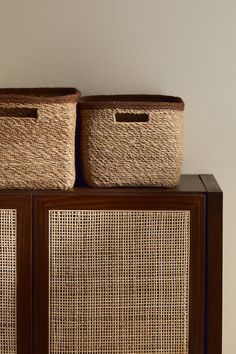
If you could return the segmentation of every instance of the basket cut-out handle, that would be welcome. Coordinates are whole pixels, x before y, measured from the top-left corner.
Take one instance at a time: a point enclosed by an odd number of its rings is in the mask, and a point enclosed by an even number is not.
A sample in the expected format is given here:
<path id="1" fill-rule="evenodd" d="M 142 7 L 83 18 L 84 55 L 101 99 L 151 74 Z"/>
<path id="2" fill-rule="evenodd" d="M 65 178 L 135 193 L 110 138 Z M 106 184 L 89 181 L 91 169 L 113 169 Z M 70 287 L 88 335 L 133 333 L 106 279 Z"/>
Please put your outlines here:
<path id="1" fill-rule="evenodd" d="M 115 116 L 115 121 L 118 122 L 129 123 L 133 123 L 148 122 L 149 120 L 149 115 L 145 113 L 116 113 Z"/>
<path id="2" fill-rule="evenodd" d="M 10 108 L 0 107 L 0 118 L 22 118 L 28 118 L 37 119 L 38 117 L 38 109 L 36 108 L 26 108 L 20 107 Z"/>

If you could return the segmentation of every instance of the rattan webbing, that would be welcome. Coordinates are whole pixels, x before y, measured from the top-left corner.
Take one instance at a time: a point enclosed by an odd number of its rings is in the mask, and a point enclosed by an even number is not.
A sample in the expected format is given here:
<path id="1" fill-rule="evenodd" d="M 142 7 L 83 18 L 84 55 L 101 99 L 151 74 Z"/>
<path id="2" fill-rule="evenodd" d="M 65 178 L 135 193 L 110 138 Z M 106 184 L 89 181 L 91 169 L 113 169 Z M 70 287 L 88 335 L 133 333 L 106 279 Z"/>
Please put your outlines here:
<path id="1" fill-rule="evenodd" d="M 16 217 L 16 210 L 12 209 L 0 209 L 0 354 L 16 354 Z"/>
<path id="2" fill-rule="evenodd" d="M 50 210 L 49 215 L 49 235 L 50 239 L 49 262 L 49 354 L 75 353 L 82 354 L 134 354 L 138 353 L 175 354 L 188 354 L 189 300 L 189 259 L 190 237 L 190 211 L 106 211 Z"/>

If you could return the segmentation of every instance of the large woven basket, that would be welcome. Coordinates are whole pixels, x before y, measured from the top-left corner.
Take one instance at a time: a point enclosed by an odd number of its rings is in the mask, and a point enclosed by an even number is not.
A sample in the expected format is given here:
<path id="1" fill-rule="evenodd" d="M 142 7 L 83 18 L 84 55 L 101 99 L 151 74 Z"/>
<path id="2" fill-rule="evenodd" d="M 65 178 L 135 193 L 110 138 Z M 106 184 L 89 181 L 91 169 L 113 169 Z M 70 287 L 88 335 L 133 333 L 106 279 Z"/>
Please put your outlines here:
<path id="1" fill-rule="evenodd" d="M 68 189 L 73 187 L 75 179 L 74 146 L 75 142 L 76 106 L 80 94 L 75 88 L 29 88 L 27 89 L 0 89 L 0 188 L 20 188 L 43 189 Z"/>
<path id="2" fill-rule="evenodd" d="M 171 187 L 178 184 L 180 175 L 183 153 L 183 117 L 184 103 L 181 98 L 169 96 L 145 95 L 114 95 L 112 96 L 90 96 L 81 98 L 79 103 L 82 127 L 81 148 L 81 154 L 84 178 L 88 185 L 104 187 L 121 186 L 162 186 Z"/>

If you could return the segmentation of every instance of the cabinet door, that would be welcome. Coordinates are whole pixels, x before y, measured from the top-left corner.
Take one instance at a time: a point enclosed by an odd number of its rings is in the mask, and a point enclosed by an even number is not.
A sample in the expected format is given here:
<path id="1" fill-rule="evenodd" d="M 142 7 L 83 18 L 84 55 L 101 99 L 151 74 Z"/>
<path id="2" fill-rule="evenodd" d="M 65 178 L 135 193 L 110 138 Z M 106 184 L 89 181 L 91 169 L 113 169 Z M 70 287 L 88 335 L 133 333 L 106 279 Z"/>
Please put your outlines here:
<path id="1" fill-rule="evenodd" d="M 120 194 L 78 194 L 36 195 L 35 200 L 35 241 L 34 288 L 35 354 L 63 354 L 67 353 L 90 354 L 136 354 L 140 353 L 177 354 L 203 354 L 204 350 L 204 207 L 205 199 L 204 195 L 154 194 L 150 192 L 130 195 Z"/>
<path id="2" fill-rule="evenodd" d="M 32 354 L 32 337 L 31 333 L 32 329 L 32 266 L 31 262 L 32 258 L 31 245 L 31 195 L 23 193 L 0 193 L 0 354 Z"/>

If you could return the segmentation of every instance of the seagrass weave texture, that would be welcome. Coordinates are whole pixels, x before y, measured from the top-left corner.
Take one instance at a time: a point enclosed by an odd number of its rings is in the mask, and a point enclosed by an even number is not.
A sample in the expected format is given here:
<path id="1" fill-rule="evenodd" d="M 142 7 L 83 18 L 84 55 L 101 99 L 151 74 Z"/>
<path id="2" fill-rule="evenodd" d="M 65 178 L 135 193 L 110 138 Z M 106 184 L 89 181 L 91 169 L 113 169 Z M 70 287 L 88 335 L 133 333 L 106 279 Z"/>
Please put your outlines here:
<path id="1" fill-rule="evenodd" d="M 0 354 L 16 354 L 16 313 L 16 210 L 12 209 L 0 209 Z"/>
<path id="2" fill-rule="evenodd" d="M 0 188 L 7 188 L 55 189 L 68 189 L 73 187 L 75 179 L 75 160 L 74 155 L 76 115 L 76 101 L 78 100 L 79 94 L 77 90 L 69 89 L 55 89 L 22 89 L 0 90 Z M 71 96 L 67 94 L 72 92 Z"/>
<path id="3" fill-rule="evenodd" d="M 93 102 L 93 96 L 82 98 L 79 104 L 81 111 L 82 131 L 81 147 L 84 177 L 88 185 L 102 187 L 125 186 L 165 186 L 170 187 L 178 184 L 181 170 L 183 155 L 183 102 L 158 102 L 159 98 L 155 98 L 151 101 L 152 96 L 145 96 L 146 101 L 138 103 L 139 96 L 131 96 L 130 102 L 126 101 L 109 102 L 103 100 L 96 102 L 96 95 Z M 135 98 L 136 102 L 131 100 Z"/>
<path id="4" fill-rule="evenodd" d="M 134 354 L 138 353 L 175 354 L 188 354 L 189 298 L 189 275 L 190 215 L 188 211 L 102 211 L 50 210 L 49 215 L 49 234 L 50 240 L 49 263 L 49 354 L 69 353 L 88 354 Z"/>

